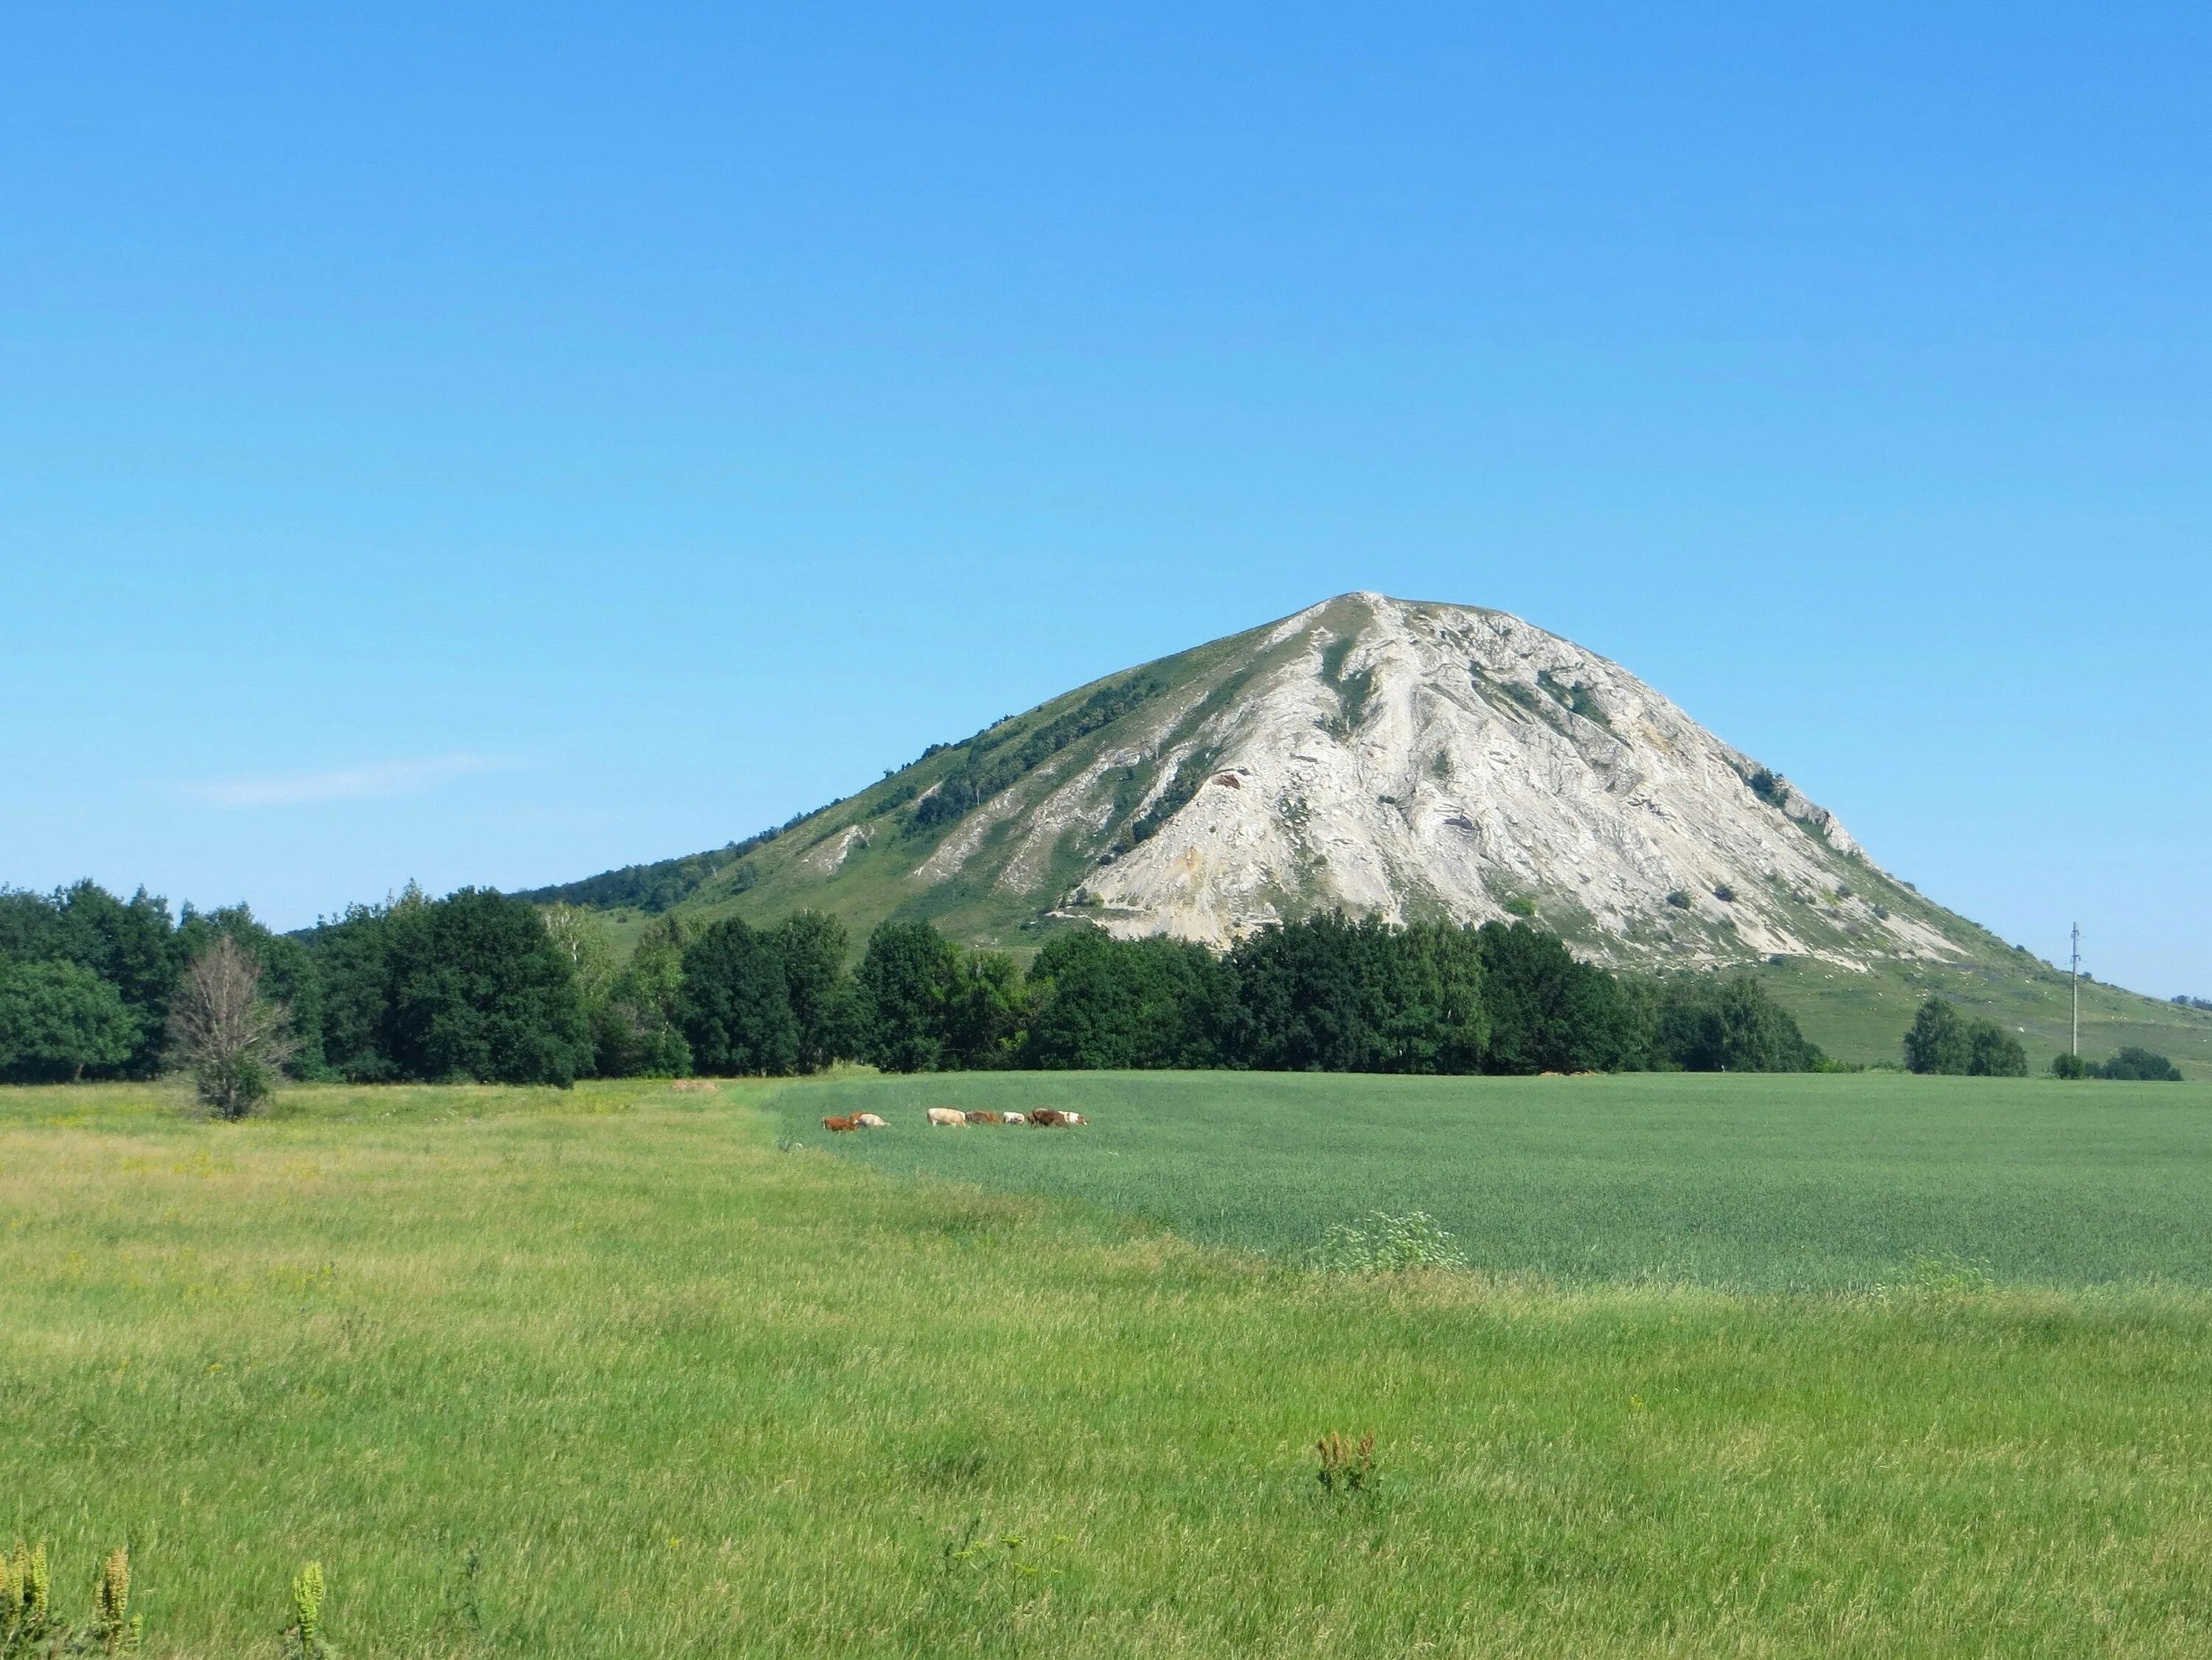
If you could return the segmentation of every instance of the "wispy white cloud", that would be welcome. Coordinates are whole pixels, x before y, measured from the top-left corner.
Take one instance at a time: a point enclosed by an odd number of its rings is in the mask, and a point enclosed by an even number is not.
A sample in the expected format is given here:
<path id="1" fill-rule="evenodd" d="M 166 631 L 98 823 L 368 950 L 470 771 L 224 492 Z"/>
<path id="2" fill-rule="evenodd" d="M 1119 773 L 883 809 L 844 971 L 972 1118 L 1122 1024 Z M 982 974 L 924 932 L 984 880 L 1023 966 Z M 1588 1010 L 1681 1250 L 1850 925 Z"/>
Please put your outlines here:
<path id="1" fill-rule="evenodd" d="M 462 777 L 487 771 L 512 769 L 513 763 L 476 755 L 453 755 L 416 760 L 383 763 L 303 774 L 205 782 L 185 786 L 188 794 L 218 807 L 250 808 L 381 799 L 422 793 Z"/>

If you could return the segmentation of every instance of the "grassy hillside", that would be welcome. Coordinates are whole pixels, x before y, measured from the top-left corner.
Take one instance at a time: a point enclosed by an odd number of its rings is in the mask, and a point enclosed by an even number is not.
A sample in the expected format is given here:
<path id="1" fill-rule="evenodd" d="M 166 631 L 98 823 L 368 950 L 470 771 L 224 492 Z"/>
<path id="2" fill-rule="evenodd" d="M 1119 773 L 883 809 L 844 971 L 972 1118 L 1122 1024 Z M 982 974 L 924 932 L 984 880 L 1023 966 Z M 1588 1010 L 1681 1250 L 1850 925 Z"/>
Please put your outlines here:
<path id="1" fill-rule="evenodd" d="M 648 916 L 672 908 L 702 921 L 734 912 L 763 924 L 808 907 L 839 916 L 858 937 L 885 918 L 927 918 L 955 939 L 1020 951 L 1030 951 L 1059 922 L 1043 914 L 1078 885 L 1090 861 L 1072 834 L 1058 859 L 1014 889 L 998 885 L 1008 823 L 985 841 L 983 854 L 953 879 L 933 882 L 916 874 L 960 825 L 960 818 L 924 820 L 915 809 L 950 783 L 982 772 L 1003 794 L 1024 792 L 1084 766 L 1127 733 L 1120 723 L 1135 714 L 1152 714 L 1198 680 L 1248 653 L 1258 629 L 1092 682 L 955 743 L 941 745 L 851 796 L 732 848 L 532 891 L 526 897 L 545 903 L 561 899 L 606 910 L 624 935 L 634 935 Z M 1261 653 L 1231 677 L 1201 707 L 1207 712 L 1272 659 Z M 1122 782 L 1133 802 L 1151 782 L 1156 763 L 1139 763 Z"/>
<path id="2" fill-rule="evenodd" d="M 818 1152 L 779 1152 L 768 1085 L 693 1095 L 614 1085 L 574 1091 L 304 1090 L 278 1121 L 226 1128 L 186 1118 L 173 1095 L 117 1088 L 0 1092 L 0 1363 L 9 1433 L 0 1440 L 0 1529 L 54 1541 L 58 1600 L 73 1608 L 100 1550 L 131 1541 L 151 1655 L 273 1657 L 290 1573 L 310 1556 L 327 1569 L 326 1635 L 347 1656 L 1478 1656 L 2198 1654 L 2212 1647 L 2209 1301 L 2188 1289 L 1984 1290 L 1940 1274 L 1881 1297 L 1758 1295 L 1430 1274 L 1382 1280 L 1300 1274 L 1078 1204 L 891 1179 Z M 1311 1444 L 1328 1431 L 1374 1435 L 1378 1486 L 1349 1499 L 1320 1491 Z M 790 1110 L 811 1115 L 833 1091 L 791 1085 Z"/>
<path id="3" fill-rule="evenodd" d="M 1563 1079 L 1426 1079 L 1288 1074 L 1032 1073 L 868 1079 L 787 1096 L 778 1104 L 790 1134 L 883 1169 L 1096 1203 L 1207 1242 L 1292 1256 L 1366 1213 L 1424 1210 L 1443 1222 L 1477 1268 L 1572 1280 L 1691 1280 L 1740 1289 L 1865 1289 L 1908 1280 L 1929 1262 L 1971 1265 L 2002 1282 L 2066 1286 L 2159 1280 L 2212 1288 L 2212 1240 L 2197 1224 L 2212 1203 L 2212 1085 L 1915 1078 L 1908 1075 L 1651 1075 Z M 923 1105 L 1003 1109 L 1042 1104 L 1082 1110 L 1092 1122 L 1080 1131 L 925 1128 Z M 824 1137 L 821 1115 L 874 1110 L 892 1122 L 889 1131 Z"/>
<path id="4" fill-rule="evenodd" d="M 1987 951 L 1978 960 L 1962 964 L 1880 963 L 1862 975 L 1806 959 L 1759 966 L 1756 971 L 1814 1040 L 1834 1056 L 1864 1062 L 1899 1062 L 1902 1037 L 1919 1002 L 1940 994 L 1996 1021 L 2021 1039 L 2034 1072 L 2046 1072 L 2051 1058 L 2069 1046 L 2069 1008 L 2066 976 L 2020 952 Z M 2084 1055 L 2102 1060 L 2125 1045 L 2142 1046 L 2169 1055 L 2191 1079 L 2212 1079 L 2212 1014 L 2099 982 L 2081 987 L 2081 1048 Z"/>

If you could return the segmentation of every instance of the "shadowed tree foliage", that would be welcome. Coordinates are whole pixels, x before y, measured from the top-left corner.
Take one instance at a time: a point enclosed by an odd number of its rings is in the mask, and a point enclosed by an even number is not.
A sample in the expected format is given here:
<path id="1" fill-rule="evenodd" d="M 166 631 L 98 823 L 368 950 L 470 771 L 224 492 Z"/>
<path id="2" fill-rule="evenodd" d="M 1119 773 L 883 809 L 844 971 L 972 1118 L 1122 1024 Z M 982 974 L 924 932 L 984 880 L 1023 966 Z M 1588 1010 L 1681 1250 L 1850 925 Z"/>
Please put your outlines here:
<path id="1" fill-rule="evenodd" d="M 885 1071 L 905 1073 L 935 1070 L 945 1062 L 948 1011 L 958 976 L 959 952 L 926 921 L 885 922 L 873 929 L 857 975 L 868 1019 L 866 1058 Z"/>
<path id="2" fill-rule="evenodd" d="M 711 924 L 683 952 L 683 980 L 678 1000 L 680 1021 L 695 1069 L 711 1075 L 787 1074 L 797 1067 L 799 1054 L 799 1025 L 793 1013 L 783 962 L 770 939 L 732 915 Z"/>
<path id="3" fill-rule="evenodd" d="M 2027 1069 L 2025 1049 L 2015 1037 L 1989 1019 L 1965 1016 L 1948 1000 L 1931 996 L 1920 1006 L 1903 1043 L 1907 1070 L 1923 1074 L 1995 1076 L 2026 1076 Z"/>
<path id="4" fill-rule="evenodd" d="M 396 915 L 392 956 L 391 1051 L 404 1076 L 568 1085 L 591 1065 L 590 1037 L 573 967 L 545 929 L 534 907 L 491 891 L 463 889 L 442 901 Z"/>
<path id="5" fill-rule="evenodd" d="M 116 989 L 84 966 L 64 961 L 0 963 L 0 1079 L 15 1083 L 74 1081 L 88 1072 L 115 1068 L 131 1057 L 139 1029 Z"/>
<path id="6" fill-rule="evenodd" d="M 14 891 L 0 893 L 0 955 L 19 961 L 67 962 L 88 970 L 115 990 L 131 1018 L 133 1028 L 130 1049 L 121 1060 L 87 1068 L 96 1075 L 151 1078 L 162 1067 L 169 998 L 185 960 L 167 903 L 140 888 L 129 901 L 120 900 L 88 879 L 45 896 Z"/>
<path id="7" fill-rule="evenodd" d="M 1237 944 L 1229 958 L 1238 1002 L 1232 1044 L 1238 1062 L 1258 1070 L 1354 1072 L 1373 1069 L 1381 1045 L 1375 994 L 1378 988 L 1370 960 L 1382 925 L 1351 922 L 1340 913 L 1328 913 L 1291 924 L 1262 928 Z"/>
<path id="8" fill-rule="evenodd" d="M 1813 1070 L 1821 1061 L 1820 1050 L 1804 1037 L 1796 1020 L 1751 976 L 1739 974 L 1723 976 L 1706 975 L 1677 976 L 1661 986 L 1651 1039 L 1651 1064 L 1657 1068 L 1700 1072 L 1797 1072 Z"/>
<path id="9" fill-rule="evenodd" d="M 1484 997 L 1483 944 L 1477 930 L 1443 922 L 1422 922 L 1398 930 L 1369 929 L 1363 938 L 1368 1002 L 1378 1011 L 1374 1047 L 1376 1069 L 1418 1074 L 1479 1072 L 1492 1027 Z"/>
<path id="10" fill-rule="evenodd" d="M 2104 1079 L 2134 1081 L 2182 1081 L 2182 1074 L 2169 1057 L 2136 1046 L 2124 1046 L 2114 1057 L 2094 1068 L 2095 1075 Z"/>
<path id="11" fill-rule="evenodd" d="M 1028 1004 L 1023 976 L 1012 957 L 1004 952 L 975 951 L 958 953 L 945 1004 L 945 1035 L 941 1064 L 948 1067 L 969 1070 L 1000 1069 L 1022 1064 Z"/>
<path id="12" fill-rule="evenodd" d="M 431 901 L 412 885 L 386 907 L 353 907 L 341 921 L 318 928 L 309 940 L 325 997 L 325 1050 L 337 1070 L 356 1080 L 483 1081 L 568 1085 L 593 1065 L 592 1037 L 574 965 L 532 905 L 489 890 L 464 889 L 443 900 Z"/>
<path id="13" fill-rule="evenodd" d="M 1220 958 L 1199 945 L 1159 937 L 1123 942 L 1087 927 L 1056 936 L 1040 951 L 1029 970 L 1030 1025 L 1023 1064 L 1049 1069 L 1146 1069 L 1212 1067 L 1224 1064 L 1224 1042 L 1237 1012 L 1235 985 Z"/>
<path id="14" fill-rule="evenodd" d="M 1508 926 L 1492 921 L 1478 930 L 1481 940 L 1484 999 L 1489 1012 L 1490 1032 L 1482 1062 L 1486 1072 L 1510 1074 L 1625 1069 L 1640 1067 L 1644 1057 L 1635 1006 L 1611 975 L 1576 959 L 1558 939 L 1522 922 Z"/>
<path id="15" fill-rule="evenodd" d="M 860 1029 L 854 982 L 845 967 L 851 944 L 843 922 L 817 910 L 805 909 L 790 915 L 766 934 L 782 964 L 791 1009 L 797 1025 L 796 1071 L 811 1073 L 859 1053 L 866 1040 Z"/>
<path id="16" fill-rule="evenodd" d="M 593 1033 L 599 1073 L 604 1076 L 681 1076 L 692 1071 L 691 1051 L 680 1027 L 680 993 L 683 982 L 682 956 L 688 938 L 680 916 L 661 915 L 646 928 L 629 963 L 617 972 L 605 1000 L 593 1010 Z"/>

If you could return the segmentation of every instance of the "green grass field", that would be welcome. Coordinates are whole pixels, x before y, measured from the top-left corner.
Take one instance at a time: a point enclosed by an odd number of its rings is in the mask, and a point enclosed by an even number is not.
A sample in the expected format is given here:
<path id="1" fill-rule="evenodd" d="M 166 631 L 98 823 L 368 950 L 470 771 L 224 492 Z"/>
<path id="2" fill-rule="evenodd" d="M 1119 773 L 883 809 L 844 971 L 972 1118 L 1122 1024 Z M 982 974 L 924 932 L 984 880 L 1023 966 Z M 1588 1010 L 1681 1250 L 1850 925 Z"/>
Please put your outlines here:
<path id="1" fill-rule="evenodd" d="M 2212 1288 L 2212 1085 L 1919 1078 L 1904 1074 L 1758 1076 L 1629 1075 L 1567 1079 L 1422 1079 L 1255 1073 L 1031 1073 L 868 1079 L 789 1093 L 778 1104 L 787 1133 L 882 1169 L 1094 1203 L 1209 1243 L 1291 1255 L 1370 1212 L 1429 1212 L 1486 1270 L 1571 1280 L 1694 1280 L 1736 1290 L 1869 1290 L 1943 1260 L 2014 1283 L 2067 1286 L 2160 1280 Z M 1036 1104 L 1076 1108 L 1092 1120 L 1081 1132 L 929 1131 L 922 1110 L 932 1104 L 1000 1110 Z M 871 1109 L 891 1121 L 891 1130 L 826 1137 L 819 1117 Z"/>
<path id="2" fill-rule="evenodd" d="M 0 1529 L 54 1541 L 58 1599 L 73 1610 L 100 1550 L 131 1541 L 154 1655 L 275 1656 L 289 1574 L 308 1557 L 328 1570 L 328 1636 L 349 1656 L 1177 1656 L 2199 1655 L 2212 1650 L 2212 1329 L 2184 1226 L 2152 1286 L 2134 1234 L 2075 1231 L 2056 1153 L 2036 1189 L 2081 1281 L 2118 1272 L 2129 1284 L 1978 1287 L 1970 1274 L 1924 1277 L 1878 1292 L 1799 1294 L 1475 1273 L 1318 1276 L 1115 1213 L 1080 1164 L 1135 1128 L 1193 1122 L 1146 1091 L 1192 1081 L 1097 1079 L 1094 1132 L 898 1130 L 841 1157 L 777 1146 L 859 1085 L 296 1091 L 275 1120 L 221 1127 L 189 1117 L 174 1092 L 112 1087 L 0 1093 Z M 2203 1220 L 2197 1085 L 2153 1105 L 2047 1085 L 2046 1110 L 2117 1136 L 2121 1170 L 2167 1173 L 2160 1215 Z M 1689 1194 L 1696 1163 L 1665 1146 L 1664 1125 L 1742 1123 L 1785 1165 L 1789 1128 L 1836 1137 L 1852 1098 L 1714 1091 L 1646 1105 L 1647 1150 Z M 863 1160 L 982 1158 L 1062 1159 L 1070 1198 L 866 1169 Z M 1587 1169 L 1619 1171 L 1595 1090 L 1533 1080 L 1583 1127 L 1546 1137 L 1524 1111 L 1516 1181 L 1577 1135 Z M 1348 1501 L 1320 1492 L 1310 1444 L 1328 1430 L 1376 1435 L 1379 1486 Z M 1343 1079 L 1335 1128 L 1417 1110 Z M 1290 1239 L 1362 1196 L 1332 1167 Z M 1285 1190 L 1250 1137 L 1215 1136 L 1279 1205 Z M 1738 1262 L 1756 1233 L 1683 1207 L 1680 1237 L 1718 1227 Z M 1894 1130 L 1909 1111 L 1864 1079 L 1860 1113 Z M 2094 1153 L 2076 1159 L 2087 1202 L 2115 1213 Z M 950 1098 L 1025 1080 L 938 1079 L 918 1093 Z M 1926 1114 L 1972 1110 L 1939 1085 Z"/>

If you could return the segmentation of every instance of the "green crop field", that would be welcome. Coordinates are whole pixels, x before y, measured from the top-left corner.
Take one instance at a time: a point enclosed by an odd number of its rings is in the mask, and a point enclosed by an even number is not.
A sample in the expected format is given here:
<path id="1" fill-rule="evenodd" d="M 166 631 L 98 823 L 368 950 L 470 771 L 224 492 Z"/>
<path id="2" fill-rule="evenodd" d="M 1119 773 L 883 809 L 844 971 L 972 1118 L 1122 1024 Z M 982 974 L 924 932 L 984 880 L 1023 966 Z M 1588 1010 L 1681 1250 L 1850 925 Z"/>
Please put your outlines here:
<path id="1" fill-rule="evenodd" d="M 1473 1262 L 1488 1270 L 1576 1280 L 1693 1280 L 1738 1289 L 1869 1289 L 1947 1261 L 2011 1283 L 2068 1286 L 2158 1280 L 2212 1288 L 2212 1085 L 1923 1078 L 1898 1073 L 1735 1076 L 1632 1074 L 1571 1079 L 1427 1079 L 1212 1073 L 1176 1074 L 1026 1073 L 859 1079 L 782 1098 L 786 1132 L 885 1169 L 1091 1202 L 1212 1242 L 1284 1255 L 1316 1244 L 1328 1227 L 1375 1212 L 1426 1211 L 1453 1232 Z M 933 1103 L 973 1109 L 1075 1108 L 1092 1121 L 1078 1133 L 926 1129 L 922 1109 Z M 824 1137 L 820 1116 L 872 1110 L 889 1119 L 890 1130 Z"/>
<path id="2" fill-rule="evenodd" d="M 1516 1086 L 1218 1078 L 1055 1079 L 1098 1119 L 1089 1132 L 898 1130 L 829 1145 L 811 1120 L 833 1107 L 1045 1091 L 1036 1079 L 503 1089 L 299 1089 L 271 1119 L 226 1127 L 193 1118 L 173 1091 L 115 1086 L 0 1091 L 0 1532 L 51 1541 L 63 1611 L 77 1612 L 99 1552 L 130 1542 L 151 1655 L 274 1657 L 297 1565 L 325 1566 L 326 1636 L 349 1660 L 386 1656 L 2186 1656 L 2212 1651 L 2212 1302 L 2201 1280 L 2205 1091 L 1813 1079 L 1532 1080 Z M 1487 1148 L 1518 1233 L 1466 1229 L 1474 1255 L 1516 1236 L 1557 1255 L 1559 1272 L 1322 1275 L 1143 1220 L 1251 1184 L 1250 1218 L 1182 1216 L 1191 1231 L 1289 1244 L 1425 1172 L 1478 1169 Z M 1611 1256 L 1580 1259 L 1535 1226 L 1545 1189 L 1636 1233 Z M 1809 1206 L 1862 1186 L 1868 1211 L 1909 1219 L 1838 1256 L 1789 1196 Z M 1373 1434 L 1376 1484 L 1333 1497 L 1316 1482 L 1315 1438 Z M 1729 1289 L 1765 1237 L 1802 1255 L 1789 1278 L 1879 1288 L 1809 1292 Z M 1929 1252 L 1990 1258 L 2001 1283 L 1887 1261 Z M 1151 1144 L 1151 1176 L 1119 1189 L 1100 1171 Z M 2044 1266 L 2013 1222 L 2037 1207 L 2057 1246 Z M 1930 1233 L 1946 1205 L 2005 1224 Z M 1290 1140 L 1311 1139 L 1310 1188 L 1287 1181 Z M 1717 1282 L 1606 1280 L 1656 1266 Z M 1764 1220 L 1726 1209 L 1763 1194 Z"/>

